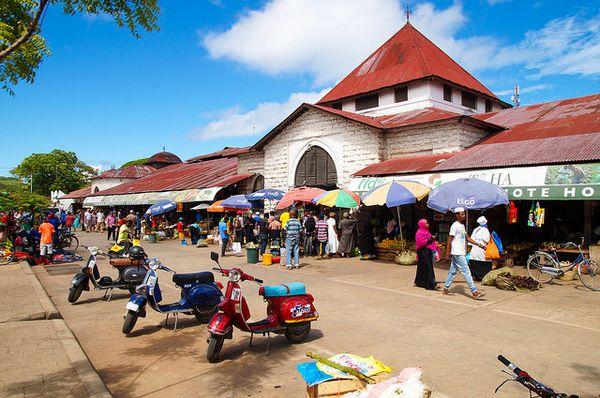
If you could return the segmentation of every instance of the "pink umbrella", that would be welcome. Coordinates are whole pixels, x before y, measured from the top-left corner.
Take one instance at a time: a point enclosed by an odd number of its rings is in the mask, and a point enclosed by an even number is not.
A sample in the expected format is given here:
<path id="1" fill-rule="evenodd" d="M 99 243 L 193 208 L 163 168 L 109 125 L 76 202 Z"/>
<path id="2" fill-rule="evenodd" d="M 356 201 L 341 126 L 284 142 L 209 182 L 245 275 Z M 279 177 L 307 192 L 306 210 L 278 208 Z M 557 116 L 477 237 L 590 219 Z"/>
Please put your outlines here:
<path id="1" fill-rule="evenodd" d="M 319 188 L 311 187 L 299 187 L 291 190 L 284 194 L 282 198 L 276 206 L 276 210 L 281 210 L 286 208 L 290 206 L 296 202 L 302 202 L 309 203 L 316 197 L 326 192 L 325 190 Z"/>

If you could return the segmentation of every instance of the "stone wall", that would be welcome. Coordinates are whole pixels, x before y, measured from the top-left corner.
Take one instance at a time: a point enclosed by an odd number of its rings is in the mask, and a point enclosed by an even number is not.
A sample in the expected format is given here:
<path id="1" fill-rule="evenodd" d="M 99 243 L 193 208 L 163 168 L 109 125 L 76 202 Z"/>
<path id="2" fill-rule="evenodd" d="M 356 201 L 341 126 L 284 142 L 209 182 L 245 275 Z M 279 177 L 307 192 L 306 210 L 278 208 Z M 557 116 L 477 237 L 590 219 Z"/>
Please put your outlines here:
<path id="1" fill-rule="evenodd" d="M 383 135 L 382 131 L 357 122 L 351 121 L 339 116 L 315 109 L 308 109 L 276 135 L 264 148 L 264 167 L 265 187 L 287 190 L 294 186 L 295 168 L 301 157 L 308 148 L 315 145 L 321 147 L 328 152 L 336 165 L 339 187 L 346 187 L 351 178 L 351 174 L 370 164 L 382 161 L 385 153 Z M 246 163 L 260 160 L 248 158 L 241 161 L 242 166 L 240 172 L 252 169 Z"/>
<path id="2" fill-rule="evenodd" d="M 386 133 L 386 151 L 385 158 L 390 159 L 415 154 L 433 154 L 453 152 L 459 151 L 475 143 L 485 137 L 487 133 L 484 129 L 459 122 L 453 121 L 436 123 L 418 127 L 410 126 L 392 130 Z"/>

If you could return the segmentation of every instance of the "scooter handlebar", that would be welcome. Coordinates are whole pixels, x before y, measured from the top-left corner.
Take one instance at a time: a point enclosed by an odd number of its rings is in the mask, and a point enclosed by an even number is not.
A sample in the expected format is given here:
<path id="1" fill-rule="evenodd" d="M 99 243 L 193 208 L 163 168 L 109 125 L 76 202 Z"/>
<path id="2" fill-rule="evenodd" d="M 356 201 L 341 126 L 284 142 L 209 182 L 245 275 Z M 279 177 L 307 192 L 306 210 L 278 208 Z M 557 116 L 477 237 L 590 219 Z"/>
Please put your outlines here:
<path id="1" fill-rule="evenodd" d="M 254 278 L 254 282 L 259 283 L 257 284 L 262 284 L 264 281 L 263 280 L 258 278 Z"/>

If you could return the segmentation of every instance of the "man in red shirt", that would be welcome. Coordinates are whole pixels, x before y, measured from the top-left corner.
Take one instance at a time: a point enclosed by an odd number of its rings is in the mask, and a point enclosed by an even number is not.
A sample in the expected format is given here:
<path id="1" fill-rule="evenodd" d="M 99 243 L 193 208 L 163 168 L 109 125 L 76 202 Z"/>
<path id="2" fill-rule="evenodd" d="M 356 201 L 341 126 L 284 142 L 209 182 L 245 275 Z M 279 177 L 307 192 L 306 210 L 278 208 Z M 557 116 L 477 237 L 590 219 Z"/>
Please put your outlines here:
<path id="1" fill-rule="evenodd" d="M 47 217 L 44 222 L 38 227 L 38 231 L 39 231 L 41 235 L 40 240 L 40 256 L 47 256 L 50 260 L 53 252 L 52 248 L 53 236 L 55 232 L 54 226 L 50 223 Z"/>
<path id="2" fill-rule="evenodd" d="M 71 212 L 68 212 L 65 221 L 65 225 L 68 231 L 71 231 L 73 224 L 75 218 Z"/>

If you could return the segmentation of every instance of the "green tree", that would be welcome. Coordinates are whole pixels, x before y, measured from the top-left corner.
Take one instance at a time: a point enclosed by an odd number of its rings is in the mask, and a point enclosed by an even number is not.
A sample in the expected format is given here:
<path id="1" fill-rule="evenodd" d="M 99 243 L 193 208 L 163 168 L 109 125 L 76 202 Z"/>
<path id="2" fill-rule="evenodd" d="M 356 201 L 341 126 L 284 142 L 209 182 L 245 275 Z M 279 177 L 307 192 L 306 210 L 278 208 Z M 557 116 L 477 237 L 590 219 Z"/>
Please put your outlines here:
<path id="1" fill-rule="evenodd" d="M 45 56 L 49 56 L 50 52 L 41 33 L 41 24 L 48 7 L 61 5 L 65 14 L 85 13 L 93 15 L 103 14 L 113 17 L 119 27 L 127 27 L 134 37 L 140 37 L 140 30 L 152 31 L 158 29 L 157 21 L 160 11 L 157 0 L 135 0 L 131 1 L 123 0 L 0 0 L 0 86 L 13 96 L 14 88 L 19 81 L 33 82 L 37 69 Z"/>
<path id="2" fill-rule="evenodd" d="M 141 159 L 137 159 L 129 161 L 123 164 L 120 168 L 123 168 L 134 165 L 142 165 L 150 158 L 139 158 Z"/>
<path id="3" fill-rule="evenodd" d="M 49 206 L 50 202 L 49 198 L 35 193 L 30 193 L 28 186 L 23 183 L 20 179 L 12 177 L 0 177 L 0 210 L 15 210 L 24 209 L 33 212 L 37 212 Z"/>
<path id="4" fill-rule="evenodd" d="M 32 185 L 33 192 L 45 196 L 49 196 L 51 190 L 61 190 L 64 192 L 69 192 L 84 187 L 89 181 L 89 179 L 97 174 L 95 170 L 90 166 L 79 160 L 74 152 L 69 152 L 57 149 L 49 153 L 39 153 L 33 154 L 24 159 L 11 173 Z"/>

